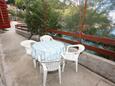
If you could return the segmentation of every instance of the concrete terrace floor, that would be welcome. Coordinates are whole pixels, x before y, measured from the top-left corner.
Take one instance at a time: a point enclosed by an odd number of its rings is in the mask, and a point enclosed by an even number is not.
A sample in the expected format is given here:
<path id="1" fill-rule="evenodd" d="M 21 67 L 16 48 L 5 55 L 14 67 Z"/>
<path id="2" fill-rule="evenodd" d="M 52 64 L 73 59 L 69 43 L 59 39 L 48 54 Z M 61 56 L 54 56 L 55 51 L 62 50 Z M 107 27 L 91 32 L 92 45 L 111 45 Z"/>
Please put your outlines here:
<path id="1" fill-rule="evenodd" d="M 2 65 L 3 73 L 1 74 L 5 74 L 4 75 L 2 80 L 0 76 L 0 86 L 42 86 L 42 77 L 39 71 L 39 65 L 38 65 L 36 70 L 33 66 L 32 59 L 32 57 L 28 55 L 27 56 L 24 49 L 21 45 L 20 47 L 20 42 L 26 39 L 20 35 L 19 35 L 15 32 L 14 28 L 12 28 L 10 29 L 4 33 L 0 34 L 0 52 L 1 50 L 0 57 L 0 62 Z M 58 81 L 58 74 L 57 72 L 49 73 L 47 78 L 47 82 L 46 86 L 115 86 L 115 84 L 100 76 L 84 67 L 80 65 L 79 65 L 77 74 L 75 71 L 75 64 L 70 62 L 66 63 L 65 72 L 62 72 L 62 84 L 60 85 Z"/>

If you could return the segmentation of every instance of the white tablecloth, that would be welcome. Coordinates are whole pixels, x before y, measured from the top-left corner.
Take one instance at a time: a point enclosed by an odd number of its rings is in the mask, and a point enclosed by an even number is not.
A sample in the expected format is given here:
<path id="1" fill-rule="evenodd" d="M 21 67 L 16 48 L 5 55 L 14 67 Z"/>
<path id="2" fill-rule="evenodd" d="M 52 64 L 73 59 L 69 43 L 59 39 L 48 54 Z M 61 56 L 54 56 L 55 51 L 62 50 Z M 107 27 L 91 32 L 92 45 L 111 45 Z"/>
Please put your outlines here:
<path id="1" fill-rule="evenodd" d="M 51 41 L 38 42 L 32 45 L 32 57 L 41 61 L 52 61 L 60 59 L 61 55 L 64 51 L 64 46 L 65 48 L 64 43 L 54 40 L 53 40 Z"/>

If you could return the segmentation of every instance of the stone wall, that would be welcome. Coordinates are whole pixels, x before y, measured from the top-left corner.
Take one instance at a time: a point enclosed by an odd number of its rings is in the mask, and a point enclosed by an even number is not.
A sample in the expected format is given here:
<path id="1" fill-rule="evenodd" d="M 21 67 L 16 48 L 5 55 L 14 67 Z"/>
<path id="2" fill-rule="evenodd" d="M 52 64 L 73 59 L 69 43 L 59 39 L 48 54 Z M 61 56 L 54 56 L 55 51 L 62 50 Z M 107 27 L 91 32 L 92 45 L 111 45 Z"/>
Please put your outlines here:
<path id="1" fill-rule="evenodd" d="M 115 83 L 115 62 L 108 60 L 98 56 L 84 52 L 84 53 L 80 55 L 79 62 L 81 64 L 95 72 L 100 75 Z"/>

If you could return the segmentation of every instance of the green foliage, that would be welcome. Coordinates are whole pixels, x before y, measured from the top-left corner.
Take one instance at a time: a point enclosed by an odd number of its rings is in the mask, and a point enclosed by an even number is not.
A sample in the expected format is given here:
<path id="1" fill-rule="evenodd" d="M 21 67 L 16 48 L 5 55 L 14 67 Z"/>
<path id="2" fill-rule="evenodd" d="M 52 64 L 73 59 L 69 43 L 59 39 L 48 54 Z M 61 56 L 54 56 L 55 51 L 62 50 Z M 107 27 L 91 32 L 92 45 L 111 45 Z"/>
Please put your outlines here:
<path id="1" fill-rule="evenodd" d="M 8 10 L 9 14 L 11 14 L 12 16 L 16 16 L 16 14 L 15 10 L 11 9 Z"/>
<path id="2" fill-rule="evenodd" d="M 108 12 L 110 12 L 105 10 L 105 9 L 109 10 L 109 7 L 107 3 L 103 0 L 98 0 L 92 1 L 88 0 L 87 7 L 86 15 L 84 21 L 83 21 L 85 26 L 83 31 L 85 32 L 83 33 L 89 34 L 103 36 L 107 36 L 110 31 L 111 25 L 111 20 L 108 19 Z M 81 0 L 82 3 L 76 6 L 77 5 L 72 4 L 68 5 L 64 11 L 63 16 L 64 14 L 64 18 L 65 26 L 64 25 L 65 30 L 72 31 L 80 31 L 80 24 L 81 20 L 80 16 L 82 16 L 83 17 L 81 13 L 82 12 L 84 12 L 84 4 L 83 6 L 84 0 Z M 106 7 L 102 9 L 103 6 L 104 6 Z"/>
<path id="3" fill-rule="evenodd" d="M 63 16 L 65 24 L 64 29 L 70 31 L 76 31 L 80 28 L 78 28 L 80 18 L 79 15 L 79 11 L 77 7 L 73 6 L 69 6 L 69 7 L 65 9 L 64 14 L 63 12 L 64 18 Z"/>
<path id="4" fill-rule="evenodd" d="M 25 2 L 24 1 L 26 0 L 15 0 L 15 2 L 16 6 L 20 9 L 23 9 L 24 11 L 25 7 Z"/>
<path id="5" fill-rule="evenodd" d="M 14 4 L 15 2 L 15 0 L 8 0 L 7 3 L 8 4 Z"/>
<path id="6" fill-rule="evenodd" d="M 25 12 L 20 10 L 20 12 L 19 10 L 16 14 L 16 16 L 24 20 L 25 18 Z"/>
<path id="7" fill-rule="evenodd" d="M 87 11 L 87 15 L 85 20 L 85 24 L 89 27 L 87 27 L 85 33 L 95 35 L 99 35 L 101 31 L 102 34 L 103 32 L 102 36 L 103 34 L 104 36 L 104 31 L 108 32 L 108 31 L 111 26 L 110 24 L 111 22 L 107 17 L 106 13 L 102 12 L 95 12 L 95 13 L 94 15 L 94 10 L 92 9 L 88 10 Z"/>
<path id="8" fill-rule="evenodd" d="M 59 13 L 52 9 L 50 9 L 48 13 L 48 22 L 47 23 L 49 28 L 61 28 L 61 24 L 58 23 L 60 19 Z"/>
<path id="9" fill-rule="evenodd" d="M 43 21 L 44 18 L 43 13 L 43 9 L 42 2 L 39 0 L 35 0 L 33 1 L 32 1 L 27 4 L 25 12 L 26 12 L 25 15 L 25 21 L 28 27 L 29 31 L 33 34 L 40 34 L 41 36 L 42 32 L 41 30 L 43 29 L 44 19 Z"/>
<path id="10" fill-rule="evenodd" d="M 47 22 L 44 17 L 45 12 L 43 4 L 44 4 L 43 0 L 16 0 L 16 5 L 25 12 L 21 13 L 18 13 L 20 17 L 24 17 L 24 19 L 27 24 L 30 31 L 37 34 L 37 33 L 42 34 L 41 32 L 45 33 L 44 28 L 45 30 L 44 25 L 46 24 L 48 28 L 61 28 L 63 25 L 64 30 L 73 31 L 80 31 L 80 25 L 81 19 L 80 20 L 81 13 L 79 12 L 83 11 L 84 7 L 83 6 L 84 0 L 80 0 L 80 2 L 83 2 L 78 5 L 74 5 L 76 4 L 71 0 L 65 0 L 62 2 L 61 2 L 58 0 L 47 0 L 47 18 L 48 16 Z M 107 13 L 110 7 L 110 5 L 113 6 L 113 5 L 109 3 L 113 2 L 112 0 L 108 0 L 107 2 L 104 0 L 94 0 L 92 1 L 88 0 L 87 7 L 87 11 L 86 16 L 84 20 L 84 24 L 86 25 L 84 32 L 84 33 L 89 34 L 103 36 L 101 35 L 107 36 L 107 35 L 110 31 L 111 26 L 111 22 L 108 18 L 108 13 Z M 69 3 L 67 6 L 66 2 L 70 2 Z M 109 5 L 107 3 L 108 1 Z M 107 11 L 105 10 L 106 8 L 107 10 Z M 104 6 L 105 8 L 102 7 Z"/>
<path id="11" fill-rule="evenodd" d="M 58 9 L 62 10 L 64 6 L 65 5 L 58 0 L 48 0 L 48 3 L 52 9 Z"/>
<path id="12" fill-rule="evenodd" d="M 37 34 L 41 35 L 45 34 L 45 25 L 49 27 L 47 28 L 60 28 L 61 26 L 58 22 L 60 18 L 59 12 L 58 12 L 53 8 L 51 7 L 53 6 L 48 3 L 46 4 L 48 4 L 47 9 L 48 13 L 47 11 L 47 20 L 46 22 L 45 15 L 44 16 L 46 8 L 45 10 L 44 8 L 44 4 L 46 3 L 42 1 L 44 0 L 31 0 L 33 1 L 27 0 L 16 0 L 16 1 L 18 8 L 22 9 L 24 12 L 24 16 L 25 16 L 24 20 L 28 27 L 29 31 L 33 34 Z M 25 7 L 24 9 L 22 8 Z"/>

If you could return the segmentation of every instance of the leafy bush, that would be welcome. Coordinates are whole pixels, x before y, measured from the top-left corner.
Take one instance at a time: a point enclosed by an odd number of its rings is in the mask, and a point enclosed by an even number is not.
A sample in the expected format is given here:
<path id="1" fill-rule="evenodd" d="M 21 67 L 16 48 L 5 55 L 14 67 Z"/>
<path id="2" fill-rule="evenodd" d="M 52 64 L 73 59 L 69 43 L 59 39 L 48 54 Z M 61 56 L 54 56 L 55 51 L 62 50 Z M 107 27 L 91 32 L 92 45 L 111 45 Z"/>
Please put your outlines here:
<path id="1" fill-rule="evenodd" d="M 37 34 L 41 35 L 45 34 L 46 27 L 47 28 L 60 28 L 61 26 L 58 22 L 60 17 L 59 13 L 54 10 L 56 9 L 52 9 L 48 3 L 47 2 L 48 6 L 47 4 L 47 14 L 45 14 L 45 11 L 46 9 L 44 9 L 44 3 L 46 3 L 42 1 L 44 0 L 32 0 L 34 1 L 23 0 L 21 3 L 21 0 L 16 0 L 17 4 L 17 6 L 23 10 L 22 12 L 24 11 L 24 20 L 27 25 L 27 26 L 29 30 L 32 34 Z M 22 17 L 23 17 L 23 15 L 21 15 L 22 13 L 19 13 L 19 16 Z M 45 15 L 47 16 L 47 20 L 45 19 Z M 25 7 L 25 9 L 22 8 Z"/>

